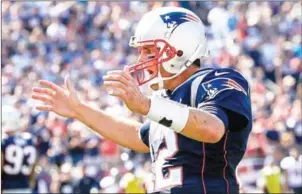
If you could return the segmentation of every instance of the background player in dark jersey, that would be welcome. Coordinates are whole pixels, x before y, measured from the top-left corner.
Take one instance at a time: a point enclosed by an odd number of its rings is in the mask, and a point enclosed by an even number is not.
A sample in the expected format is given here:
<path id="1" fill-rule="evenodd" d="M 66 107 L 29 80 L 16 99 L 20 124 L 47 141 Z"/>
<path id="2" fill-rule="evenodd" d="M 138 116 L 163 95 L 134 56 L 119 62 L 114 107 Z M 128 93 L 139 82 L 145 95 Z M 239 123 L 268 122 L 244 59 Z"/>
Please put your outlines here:
<path id="1" fill-rule="evenodd" d="M 235 170 L 245 151 L 248 136 L 251 129 L 251 111 L 249 87 L 247 82 L 238 71 L 230 69 L 206 69 L 200 70 L 200 60 L 207 56 L 206 39 L 203 25 L 199 18 L 192 12 L 183 8 L 165 7 L 152 10 L 143 17 L 137 26 L 135 34 L 130 41 L 130 46 L 138 48 L 140 55 L 137 64 L 127 67 L 123 70 L 111 71 L 104 78 L 104 85 L 110 95 L 116 96 L 123 100 L 130 110 L 145 116 L 151 120 L 143 124 L 115 117 L 105 113 L 104 111 L 91 108 L 80 100 L 68 77 L 65 82 L 66 89 L 44 80 L 39 83 L 47 88 L 34 88 L 32 97 L 46 104 L 38 107 L 39 110 L 53 111 L 62 116 L 75 118 L 81 121 L 103 136 L 125 147 L 138 151 L 151 153 L 154 177 L 154 183 L 149 192 L 194 193 L 235 193 L 240 191 L 236 179 Z M 142 85 L 148 82 L 151 89 L 157 91 L 149 98 L 142 94 L 138 85 Z M 131 75 L 136 78 L 137 84 Z"/>
<path id="2" fill-rule="evenodd" d="M 4 105 L 2 108 L 2 130 L 3 130 L 1 146 L 2 153 L 2 180 L 1 184 L 2 188 L 2 193 L 30 193 L 33 187 L 34 179 L 34 167 L 37 160 L 37 154 L 36 143 L 31 134 L 19 131 L 20 129 L 20 113 L 13 106 Z"/>

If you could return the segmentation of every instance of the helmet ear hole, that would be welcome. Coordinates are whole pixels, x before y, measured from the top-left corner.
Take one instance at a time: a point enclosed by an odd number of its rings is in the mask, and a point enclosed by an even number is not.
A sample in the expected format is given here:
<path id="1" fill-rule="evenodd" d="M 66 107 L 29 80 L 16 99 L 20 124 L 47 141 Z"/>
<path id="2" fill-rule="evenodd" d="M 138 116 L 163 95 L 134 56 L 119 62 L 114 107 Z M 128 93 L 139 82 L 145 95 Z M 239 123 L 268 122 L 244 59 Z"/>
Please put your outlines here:
<path id="1" fill-rule="evenodd" d="M 183 51 L 182 50 L 178 50 L 176 54 L 177 54 L 178 57 L 181 57 L 183 55 Z"/>

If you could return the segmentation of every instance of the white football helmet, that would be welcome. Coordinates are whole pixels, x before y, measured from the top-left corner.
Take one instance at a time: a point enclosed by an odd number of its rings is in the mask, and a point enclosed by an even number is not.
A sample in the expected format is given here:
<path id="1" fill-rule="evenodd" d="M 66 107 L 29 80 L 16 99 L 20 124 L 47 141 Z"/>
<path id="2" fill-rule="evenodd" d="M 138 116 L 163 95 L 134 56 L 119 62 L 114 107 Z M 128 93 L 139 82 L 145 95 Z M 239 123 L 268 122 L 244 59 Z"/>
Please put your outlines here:
<path id="1" fill-rule="evenodd" d="M 151 84 L 158 83 L 161 90 L 163 87 L 163 81 L 174 78 L 180 74 L 192 64 L 196 59 L 200 59 L 207 56 L 206 38 L 205 33 L 205 28 L 202 22 L 196 14 L 189 10 L 177 7 L 162 7 L 160 8 L 156 8 L 145 14 L 136 27 L 135 35 L 131 37 L 129 45 L 139 49 L 144 46 L 153 45 L 154 47 L 155 56 L 152 58 L 145 61 L 141 61 L 129 68 L 130 73 L 134 73 L 139 85 L 141 85 L 152 80 Z M 159 71 L 160 65 L 168 72 L 174 74 L 172 77 L 162 77 Z M 157 72 L 153 72 L 152 75 L 148 75 L 147 69 L 156 65 Z"/>
<path id="2" fill-rule="evenodd" d="M 5 105 L 2 108 L 1 114 L 2 118 L 2 126 L 3 132 L 18 131 L 21 127 L 20 121 L 21 119 L 21 115 L 19 111 L 15 108 L 13 106 Z"/>

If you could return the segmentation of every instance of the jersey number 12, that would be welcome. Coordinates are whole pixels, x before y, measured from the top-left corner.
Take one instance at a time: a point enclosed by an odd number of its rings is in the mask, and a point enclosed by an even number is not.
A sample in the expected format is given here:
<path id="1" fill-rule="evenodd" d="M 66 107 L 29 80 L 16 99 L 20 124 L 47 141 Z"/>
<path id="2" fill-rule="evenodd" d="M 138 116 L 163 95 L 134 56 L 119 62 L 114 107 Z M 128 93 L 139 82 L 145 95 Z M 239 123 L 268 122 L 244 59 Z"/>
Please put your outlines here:
<path id="1" fill-rule="evenodd" d="M 183 174 L 182 166 L 168 167 L 168 172 L 167 176 L 163 177 L 163 165 L 167 159 L 174 157 L 178 150 L 177 134 L 173 131 L 170 129 L 162 129 L 166 146 L 167 147 L 159 149 L 155 163 L 155 190 L 159 190 L 167 188 L 174 186 L 181 185 L 183 180 L 182 179 Z"/>

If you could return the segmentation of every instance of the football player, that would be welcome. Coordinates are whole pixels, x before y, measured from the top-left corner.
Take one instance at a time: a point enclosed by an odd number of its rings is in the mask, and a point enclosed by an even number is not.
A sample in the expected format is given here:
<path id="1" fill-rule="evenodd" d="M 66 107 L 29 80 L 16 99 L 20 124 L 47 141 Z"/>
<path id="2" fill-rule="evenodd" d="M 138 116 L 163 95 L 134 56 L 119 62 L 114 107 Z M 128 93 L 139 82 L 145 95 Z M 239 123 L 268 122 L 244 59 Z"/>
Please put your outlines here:
<path id="1" fill-rule="evenodd" d="M 17 109 L 11 106 L 5 105 L 2 108 L 2 128 L 3 130 L 1 146 L 2 153 L 2 189 L 3 193 L 32 193 L 31 188 L 33 188 L 34 178 L 34 167 L 36 163 L 37 159 L 37 153 L 36 144 L 33 137 L 28 133 L 24 132 L 20 132 L 21 127 L 20 122 L 20 114 Z"/>
<path id="2" fill-rule="evenodd" d="M 130 110 L 145 116 L 150 120 L 143 124 L 138 122 L 112 116 L 101 110 L 93 109 L 79 99 L 75 90 L 69 78 L 65 79 L 66 89 L 42 79 L 39 83 L 46 88 L 34 88 L 32 97 L 45 103 L 47 105 L 37 106 L 39 110 L 53 111 L 62 116 L 76 118 L 84 123 L 102 136 L 130 149 L 142 152 L 150 152 L 152 160 L 154 179 L 150 192 L 193 193 L 239 193 L 239 188 L 235 173 L 238 164 L 244 155 L 248 138 L 252 125 L 250 94 L 247 80 L 238 72 L 232 69 L 200 69 L 201 61 L 207 54 L 206 39 L 204 25 L 195 13 L 183 8 L 171 7 L 165 7 L 152 10 L 144 15 L 136 27 L 135 35 L 130 39 L 130 46 L 138 48 L 139 56 L 137 64 L 125 67 L 124 70 L 109 71 L 104 78 L 104 85 L 110 95 L 116 96 L 122 100 Z M 149 82 L 149 87 L 156 91 L 151 97 L 145 96 L 140 90 L 139 86 Z"/>

